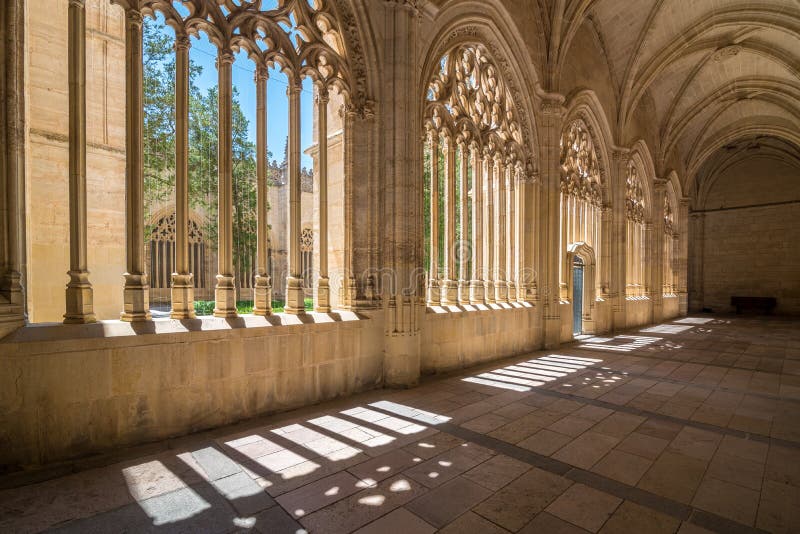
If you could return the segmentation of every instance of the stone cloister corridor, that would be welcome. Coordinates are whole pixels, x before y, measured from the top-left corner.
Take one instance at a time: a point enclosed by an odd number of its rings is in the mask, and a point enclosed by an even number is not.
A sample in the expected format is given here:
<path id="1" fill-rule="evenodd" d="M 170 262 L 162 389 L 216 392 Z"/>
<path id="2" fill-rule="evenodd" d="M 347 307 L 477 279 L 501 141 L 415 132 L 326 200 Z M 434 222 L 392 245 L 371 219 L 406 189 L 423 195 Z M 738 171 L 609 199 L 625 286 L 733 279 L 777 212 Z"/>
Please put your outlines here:
<path id="1" fill-rule="evenodd" d="M 490 533 L 800 533 L 800 46 L 800 0 L 2 0 L 0 4 L 0 534 L 36 532 Z"/>
<path id="2" fill-rule="evenodd" d="M 588 337 L 554 351 L 539 351 L 423 382 L 418 388 L 403 391 L 379 390 L 194 436 L 176 439 L 60 466 L 29 476 L 31 485 L 0 491 L 0 532 L 31 532 L 49 528 L 57 532 L 262 532 L 391 533 L 620 532 L 797 532 L 800 527 L 800 330 L 796 319 L 692 316 L 605 337 Z M 2 484 L 24 483 L 25 474 Z M 55 477 L 35 484 L 35 477 Z"/>

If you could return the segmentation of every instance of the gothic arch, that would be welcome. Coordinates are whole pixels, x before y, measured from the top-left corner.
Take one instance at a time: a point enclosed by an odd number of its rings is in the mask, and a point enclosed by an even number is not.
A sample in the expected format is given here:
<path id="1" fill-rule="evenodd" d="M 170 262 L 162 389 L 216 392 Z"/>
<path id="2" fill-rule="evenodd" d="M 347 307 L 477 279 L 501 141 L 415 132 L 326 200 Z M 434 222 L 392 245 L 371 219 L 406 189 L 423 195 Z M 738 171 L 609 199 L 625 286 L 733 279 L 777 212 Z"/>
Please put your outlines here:
<path id="1" fill-rule="evenodd" d="M 658 207 L 653 205 L 653 183 L 656 176 L 656 173 L 651 154 L 647 145 L 644 140 L 639 140 L 633 146 L 631 150 L 631 165 L 635 167 L 638 177 L 643 189 L 644 213 L 644 220 L 647 222 L 652 222 L 655 215 L 658 211 Z"/>
<path id="2" fill-rule="evenodd" d="M 519 69 L 520 65 L 533 65 L 533 61 L 519 61 L 517 50 L 525 50 L 524 42 L 518 37 L 513 26 L 499 21 L 500 15 L 486 16 L 486 4 L 481 3 L 473 10 L 459 3 L 458 10 L 445 8 L 435 19 L 434 37 L 423 54 L 422 74 L 417 95 L 427 94 L 428 85 L 439 65 L 441 58 L 460 45 L 472 44 L 482 46 L 499 71 L 500 78 L 506 86 L 516 109 L 521 137 L 521 144 L 527 175 L 532 176 L 538 172 L 538 138 L 533 111 L 534 107 L 531 97 L 535 92 L 534 88 L 538 82 L 537 73 L 532 69 Z M 425 106 L 424 99 L 419 99 L 420 107 L 418 108 L 419 124 L 424 124 Z M 499 36 L 509 36 L 508 40 Z"/>
<path id="3" fill-rule="evenodd" d="M 612 191 L 618 186 L 612 182 L 614 173 L 610 172 L 611 156 L 611 150 L 614 145 L 614 138 L 603 108 L 594 92 L 589 90 L 582 90 L 569 99 L 564 120 L 564 131 L 572 123 L 577 120 L 582 121 L 590 135 L 597 157 L 604 206 L 613 204 L 612 199 Z"/>

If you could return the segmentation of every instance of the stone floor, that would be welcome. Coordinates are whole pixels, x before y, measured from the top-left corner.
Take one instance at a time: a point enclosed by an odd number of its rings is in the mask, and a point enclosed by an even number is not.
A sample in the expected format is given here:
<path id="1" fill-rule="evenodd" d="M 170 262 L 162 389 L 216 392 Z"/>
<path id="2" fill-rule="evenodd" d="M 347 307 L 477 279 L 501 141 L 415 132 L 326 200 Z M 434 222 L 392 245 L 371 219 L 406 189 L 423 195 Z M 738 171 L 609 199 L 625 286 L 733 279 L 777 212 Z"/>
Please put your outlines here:
<path id="1" fill-rule="evenodd" d="M 665 532 L 800 532 L 800 320 L 697 316 L 607 337 L 590 337 L 556 351 L 534 353 L 456 375 L 429 380 L 414 390 L 373 392 L 200 435 L 149 446 L 147 455 L 0 492 L 0 532 L 31 532 L 49 529 L 65 532 L 228 532 L 232 531 L 409 534 L 417 533 L 594 532 L 654 533 Z"/>

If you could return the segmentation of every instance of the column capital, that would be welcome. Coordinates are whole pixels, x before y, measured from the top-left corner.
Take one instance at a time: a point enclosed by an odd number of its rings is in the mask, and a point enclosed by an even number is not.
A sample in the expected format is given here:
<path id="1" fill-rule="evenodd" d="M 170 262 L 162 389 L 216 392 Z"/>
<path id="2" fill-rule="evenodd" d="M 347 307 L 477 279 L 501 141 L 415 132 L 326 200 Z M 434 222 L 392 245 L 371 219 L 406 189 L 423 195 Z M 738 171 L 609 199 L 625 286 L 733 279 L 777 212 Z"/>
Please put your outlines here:
<path id="1" fill-rule="evenodd" d="M 625 165 L 629 164 L 631 160 L 631 151 L 627 148 L 623 148 L 617 147 L 612 150 L 612 160 L 617 163 Z"/>
<path id="2" fill-rule="evenodd" d="M 126 20 L 129 27 L 132 26 L 136 28 L 140 28 L 143 23 L 143 18 L 141 13 L 138 9 L 133 8 L 126 10 Z"/>
<path id="3" fill-rule="evenodd" d="M 70 8 L 74 7 L 82 9 L 86 8 L 85 7 L 85 0 L 69 0 L 69 6 Z"/>
<path id="4" fill-rule="evenodd" d="M 175 39 L 174 46 L 174 50 L 190 50 L 191 46 L 190 38 L 187 35 L 183 34 L 181 35 L 177 35 Z"/>
<path id="5" fill-rule="evenodd" d="M 563 95 L 556 93 L 544 93 L 540 95 L 540 110 L 545 115 L 550 115 L 562 117 L 566 115 L 566 109 L 564 106 L 565 98 Z"/>
<path id="6" fill-rule="evenodd" d="M 262 64 L 257 66 L 254 75 L 254 81 L 265 81 L 269 79 L 269 74 L 268 67 Z"/>
<path id="7" fill-rule="evenodd" d="M 326 105 L 330 100 L 330 96 L 328 88 L 324 86 L 320 85 L 317 92 L 314 97 L 314 100 L 317 105 Z"/>
<path id="8" fill-rule="evenodd" d="M 222 49 L 218 49 L 217 64 L 218 69 L 221 64 L 233 64 L 235 59 L 234 55 L 231 49 L 226 48 Z"/>

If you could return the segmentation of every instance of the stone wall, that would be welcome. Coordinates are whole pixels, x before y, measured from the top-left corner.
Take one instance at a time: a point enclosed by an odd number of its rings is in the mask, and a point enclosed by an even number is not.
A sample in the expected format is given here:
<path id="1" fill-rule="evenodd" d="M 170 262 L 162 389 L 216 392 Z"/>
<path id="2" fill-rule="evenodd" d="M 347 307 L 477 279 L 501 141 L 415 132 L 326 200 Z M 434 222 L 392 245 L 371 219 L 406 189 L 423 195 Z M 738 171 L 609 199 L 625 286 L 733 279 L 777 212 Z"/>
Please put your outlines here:
<path id="1" fill-rule="evenodd" d="M 488 309 L 479 310 L 469 306 L 467 311 L 447 311 L 439 307 L 429 308 L 424 319 L 422 336 L 421 369 L 422 374 L 430 374 L 463 368 L 501 358 L 533 351 L 541 347 L 540 310 L 534 306 L 525 307 L 516 305 L 509 308 L 492 310 Z"/>
<path id="2" fill-rule="evenodd" d="M 800 258 L 795 247 L 800 240 L 800 186 L 796 168 L 765 157 L 753 157 L 731 166 L 718 176 L 707 192 L 701 213 L 703 228 L 702 249 L 689 260 L 702 263 L 702 304 L 696 303 L 695 307 L 711 308 L 715 312 L 735 311 L 730 304 L 730 296 L 755 296 L 776 297 L 778 304 L 776 313 L 789 314 L 800 314 Z"/>
<path id="3" fill-rule="evenodd" d="M 379 386 L 382 382 L 383 368 L 381 313 L 368 317 L 344 312 L 334 319 L 326 315 L 310 315 L 302 322 L 296 317 L 280 315 L 269 318 L 248 317 L 231 322 L 212 318 L 186 322 L 160 320 L 151 325 L 157 333 L 137 331 L 129 324 L 116 321 L 92 325 L 27 327 L 0 341 L 0 466 L 46 463 L 118 447 L 158 440 L 224 425 L 251 417 L 301 406 Z M 185 331 L 188 324 L 194 331 Z"/>

